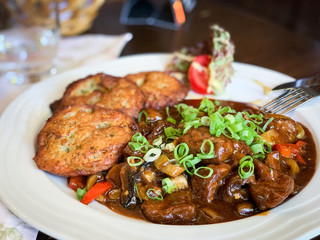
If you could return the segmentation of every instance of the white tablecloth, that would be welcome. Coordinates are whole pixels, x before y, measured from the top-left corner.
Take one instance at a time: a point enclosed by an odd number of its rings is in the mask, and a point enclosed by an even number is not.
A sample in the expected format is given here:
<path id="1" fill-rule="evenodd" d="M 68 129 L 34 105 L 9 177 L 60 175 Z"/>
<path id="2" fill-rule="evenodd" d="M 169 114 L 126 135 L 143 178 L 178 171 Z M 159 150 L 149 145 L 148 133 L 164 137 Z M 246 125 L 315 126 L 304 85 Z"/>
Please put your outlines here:
<path id="1" fill-rule="evenodd" d="M 105 62 L 117 58 L 125 45 L 133 36 L 129 33 L 117 36 L 97 35 L 86 35 L 62 39 L 59 44 L 56 67 L 59 73 L 78 67 L 91 65 Z M 0 198 L 0 240 L 21 240 L 19 239 L 28 240 L 36 239 L 38 230 L 27 224 L 18 218 L 7 209 L 1 201 Z M 10 103 L 19 95 L 33 84 L 13 85 L 0 80 L 0 115 Z"/>

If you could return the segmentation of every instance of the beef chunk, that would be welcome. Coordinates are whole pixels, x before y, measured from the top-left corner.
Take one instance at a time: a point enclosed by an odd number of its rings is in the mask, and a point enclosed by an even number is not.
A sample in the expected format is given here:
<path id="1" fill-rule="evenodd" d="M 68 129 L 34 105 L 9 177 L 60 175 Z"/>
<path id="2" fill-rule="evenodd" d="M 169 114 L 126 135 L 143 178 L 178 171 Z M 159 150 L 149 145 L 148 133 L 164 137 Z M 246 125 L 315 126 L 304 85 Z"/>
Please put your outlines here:
<path id="1" fill-rule="evenodd" d="M 249 193 L 248 183 L 253 181 L 254 179 L 254 175 L 247 179 L 241 179 L 239 175 L 237 171 L 236 170 L 226 181 L 226 183 L 223 189 L 222 194 L 223 200 L 227 202 L 239 202 L 248 201 L 250 197 L 250 191 Z"/>
<path id="2" fill-rule="evenodd" d="M 219 164 L 221 165 L 215 165 L 211 164 L 207 166 L 213 169 L 213 173 L 211 177 L 207 178 L 203 178 L 196 176 L 197 175 L 192 176 L 191 181 L 193 193 L 202 201 L 207 202 L 212 202 L 219 187 L 223 185 L 225 183 L 225 179 L 228 175 L 231 169 L 231 166 L 227 164 L 223 163 Z M 197 172 L 202 175 L 206 175 L 208 170 L 206 169 L 201 169 Z"/>
<path id="3" fill-rule="evenodd" d="M 292 143 L 296 141 L 297 139 L 297 123 L 293 120 L 289 118 L 286 118 L 282 116 L 280 117 L 277 115 L 271 115 L 275 117 L 275 118 L 268 126 L 267 130 L 271 129 L 275 129 L 279 134 L 275 140 L 276 143 Z"/>
<path id="4" fill-rule="evenodd" d="M 162 201 L 149 199 L 149 200 L 143 202 L 141 206 L 141 210 L 148 220 L 157 223 L 167 223 L 176 224 L 190 222 L 195 219 L 196 213 L 196 206 L 192 203 L 191 199 L 191 195 L 190 191 L 186 190 L 181 190 L 170 194 L 166 195 Z"/>
<path id="5" fill-rule="evenodd" d="M 280 155 L 278 151 L 273 151 L 269 153 L 268 153 L 266 157 L 265 164 L 270 167 L 277 170 L 281 170 L 281 164 Z"/>
<path id="6" fill-rule="evenodd" d="M 271 168 L 260 161 L 254 161 L 256 181 L 249 183 L 249 187 L 251 195 L 260 210 L 266 210 L 275 207 L 281 203 L 293 192 L 294 188 L 294 180 L 291 176 L 287 175 L 281 171 Z"/>
<path id="7" fill-rule="evenodd" d="M 209 131 L 209 128 L 205 127 L 200 127 L 196 129 L 192 128 L 186 134 L 182 136 L 178 139 L 178 143 L 185 142 L 188 144 L 191 153 L 195 155 L 200 152 L 201 144 L 202 146 L 203 141 L 207 139 L 211 140 L 214 144 L 215 158 L 211 160 L 211 163 L 219 164 L 219 163 L 229 159 L 233 159 L 234 158 L 238 159 L 238 155 L 240 152 L 241 156 L 247 155 L 251 155 L 252 153 L 251 149 L 246 145 L 244 141 L 237 141 L 233 139 L 228 138 L 223 135 L 219 137 L 212 136 Z M 207 162 L 209 161 L 204 161 Z"/>

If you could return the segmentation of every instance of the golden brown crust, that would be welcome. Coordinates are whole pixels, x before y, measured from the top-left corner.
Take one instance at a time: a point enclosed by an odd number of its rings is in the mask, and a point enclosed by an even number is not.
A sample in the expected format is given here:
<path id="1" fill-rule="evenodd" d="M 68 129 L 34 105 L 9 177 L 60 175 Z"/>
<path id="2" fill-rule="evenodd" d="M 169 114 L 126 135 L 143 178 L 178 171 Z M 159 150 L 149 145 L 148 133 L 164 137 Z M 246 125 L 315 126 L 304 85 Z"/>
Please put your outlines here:
<path id="1" fill-rule="evenodd" d="M 158 109 L 162 107 L 168 106 L 172 106 L 182 101 L 186 97 L 188 92 L 188 88 L 180 81 L 173 77 L 163 72 L 154 71 L 150 72 L 142 72 L 134 74 L 130 74 L 124 77 L 136 83 L 141 89 L 145 96 L 145 107 L 150 107 Z"/>
<path id="2" fill-rule="evenodd" d="M 144 100 L 144 96 L 141 90 L 131 81 L 127 79 L 112 76 L 101 73 L 88 76 L 86 78 L 80 79 L 70 84 L 67 88 L 62 98 L 58 109 L 60 110 L 68 106 L 79 104 L 83 104 L 96 105 L 108 109 L 118 110 L 132 117 L 136 118 L 143 106 Z"/>
<path id="3" fill-rule="evenodd" d="M 120 159 L 122 150 L 130 140 L 133 133 L 132 130 L 134 123 L 132 118 L 118 111 L 112 110 L 107 110 L 96 106 L 80 105 L 74 105 L 55 113 L 47 122 L 44 127 L 40 132 L 37 139 L 38 147 L 34 160 L 39 168 L 57 175 L 68 176 L 86 175 L 109 169 L 114 164 Z"/>

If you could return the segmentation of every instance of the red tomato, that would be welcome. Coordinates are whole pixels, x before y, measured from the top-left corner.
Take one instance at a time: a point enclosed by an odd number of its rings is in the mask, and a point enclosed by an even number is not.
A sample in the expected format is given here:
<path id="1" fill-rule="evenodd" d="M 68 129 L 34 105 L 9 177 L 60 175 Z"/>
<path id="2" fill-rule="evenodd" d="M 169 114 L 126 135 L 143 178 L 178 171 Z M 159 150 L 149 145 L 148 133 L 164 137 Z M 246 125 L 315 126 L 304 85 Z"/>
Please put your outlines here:
<path id="1" fill-rule="evenodd" d="M 208 67 L 211 61 L 211 56 L 209 55 L 198 55 L 193 61 L 190 66 L 188 73 L 189 82 L 192 90 L 200 94 L 208 94 L 212 93 L 212 91 L 208 92 L 209 71 Z"/>

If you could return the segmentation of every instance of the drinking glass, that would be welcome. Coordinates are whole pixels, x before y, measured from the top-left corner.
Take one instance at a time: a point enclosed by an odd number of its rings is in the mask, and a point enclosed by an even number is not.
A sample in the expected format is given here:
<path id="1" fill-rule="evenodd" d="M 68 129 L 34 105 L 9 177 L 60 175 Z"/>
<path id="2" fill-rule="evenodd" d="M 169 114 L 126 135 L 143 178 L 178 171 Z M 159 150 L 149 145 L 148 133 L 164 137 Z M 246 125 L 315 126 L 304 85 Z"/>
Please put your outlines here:
<path id="1" fill-rule="evenodd" d="M 0 28 L 0 79 L 15 84 L 29 83 L 36 82 L 51 74 L 55 73 L 54 65 L 59 37 L 59 21 L 58 0 L 7 0 L 2 2 L 5 9 L 6 17 L 2 13 Z"/>

